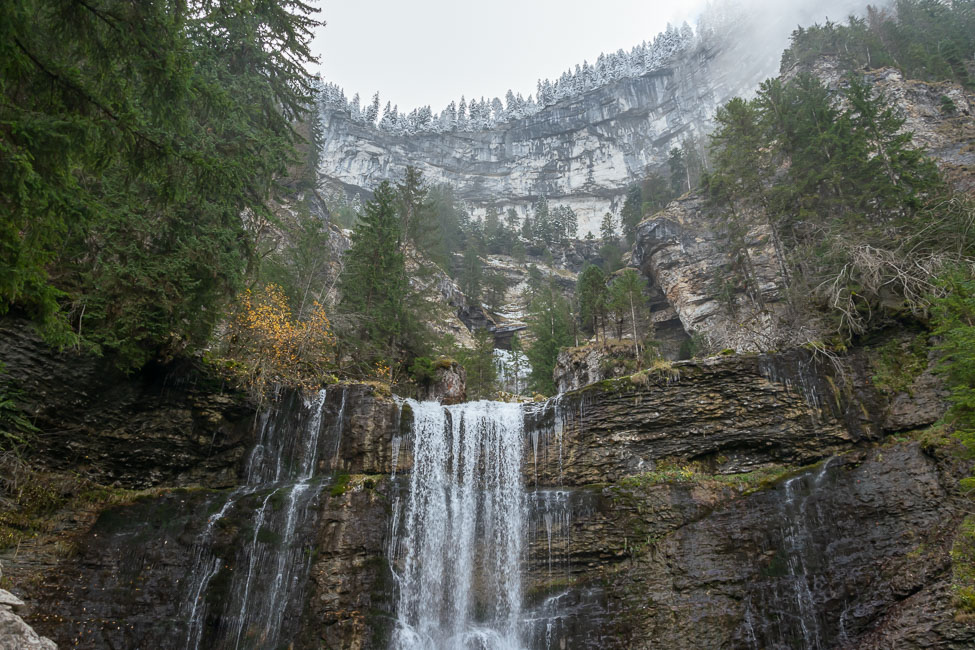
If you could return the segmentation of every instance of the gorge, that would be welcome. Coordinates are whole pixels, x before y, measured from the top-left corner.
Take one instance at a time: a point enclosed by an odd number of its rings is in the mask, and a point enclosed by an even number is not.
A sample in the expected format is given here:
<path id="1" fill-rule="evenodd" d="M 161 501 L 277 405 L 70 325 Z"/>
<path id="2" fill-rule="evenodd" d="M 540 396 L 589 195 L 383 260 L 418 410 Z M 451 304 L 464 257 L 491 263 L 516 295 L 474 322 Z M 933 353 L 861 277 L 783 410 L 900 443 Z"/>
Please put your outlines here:
<path id="1" fill-rule="evenodd" d="M 457 112 L 380 118 L 309 77 L 313 112 L 288 115 L 289 96 L 262 96 L 243 82 L 214 91 L 208 79 L 232 69 L 240 80 L 268 52 L 294 53 L 284 36 L 202 66 L 164 57 L 131 74 L 132 85 L 171 75 L 106 120 L 141 129 L 142 107 L 196 105 L 202 120 L 171 129 L 200 148 L 162 140 L 165 128 L 127 132 L 110 146 L 140 142 L 119 172 L 95 153 L 62 169 L 64 183 L 0 235 L 0 649 L 290 650 L 975 649 L 975 390 L 975 121 L 975 10 L 970 3 L 933 3 L 960 19 L 934 34 L 939 60 L 908 27 L 908 10 L 941 17 L 927 0 L 906 0 L 862 20 L 791 30 L 859 3 L 833 0 L 759 13 L 774 3 L 714 4 L 695 27 L 670 28 L 656 40 L 541 88 L 538 100 L 459 121 Z M 228 35 L 277 34 L 279 16 L 263 5 L 219 12 L 192 0 L 156 15 L 148 4 L 123 24 L 186 24 L 182 51 Z M 30 302 L 4 294 L 43 282 L 6 262 L 10 232 L 23 242 L 68 186 L 86 199 L 50 232 L 69 232 L 73 248 L 44 244 L 49 295 Z M 240 135 L 208 114 L 238 105 L 229 87 L 296 127 L 295 145 L 271 161 L 283 129 L 246 119 Z M 110 57 L 121 12 L 91 18 L 106 33 L 93 52 Z M 250 197 L 216 211 L 222 191 Z M 48 297 L 64 318 L 45 322 Z M 693 182 L 687 159 L 700 155 Z"/>

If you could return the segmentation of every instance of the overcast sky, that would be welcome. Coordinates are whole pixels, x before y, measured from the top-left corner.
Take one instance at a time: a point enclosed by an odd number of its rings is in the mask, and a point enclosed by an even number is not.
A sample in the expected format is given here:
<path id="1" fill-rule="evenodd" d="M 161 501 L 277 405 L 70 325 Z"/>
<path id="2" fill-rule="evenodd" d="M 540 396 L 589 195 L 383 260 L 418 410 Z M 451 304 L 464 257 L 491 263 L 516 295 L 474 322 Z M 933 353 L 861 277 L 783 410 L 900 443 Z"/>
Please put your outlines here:
<path id="1" fill-rule="evenodd" d="M 593 61 L 600 53 L 630 48 L 644 40 L 650 40 L 670 23 L 693 22 L 705 0 L 494 0 L 473 2 L 469 0 L 317 0 L 326 24 L 315 42 L 323 79 L 341 85 L 350 99 L 357 91 L 366 104 L 379 89 L 383 105 L 390 99 L 404 112 L 428 104 L 436 112 L 461 96 L 503 97 L 507 89 L 534 95 L 537 78 L 556 78 L 565 70 L 584 60 Z"/>

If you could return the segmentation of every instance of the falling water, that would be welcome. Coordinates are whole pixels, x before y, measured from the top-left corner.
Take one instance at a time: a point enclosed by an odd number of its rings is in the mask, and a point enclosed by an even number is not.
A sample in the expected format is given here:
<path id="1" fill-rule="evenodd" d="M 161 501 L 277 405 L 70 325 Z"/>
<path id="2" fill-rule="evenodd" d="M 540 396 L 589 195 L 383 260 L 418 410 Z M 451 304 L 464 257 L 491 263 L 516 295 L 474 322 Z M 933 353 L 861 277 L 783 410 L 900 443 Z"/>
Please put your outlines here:
<path id="1" fill-rule="evenodd" d="M 403 515 L 394 512 L 395 528 L 392 549 L 399 599 L 392 647 L 397 650 L 519 650 L 524 647 L 519 630 L 522 613 L 521 568 L 526 500 L 520 472 L 524 425 L 519 405 L 481 402 L 445 407 L 433 402 L 409 402 L 413 415 L 413 466 Z"/>
<path id="2" fill-rule="evenodd" d="M 829 635 L 829 627 L 822 618 L 822 595 L 817 590 L 817 580 L 826 561 L 822 541 L 814 534 L 827 524 L 827 518 L 819 508 L 819 497 L 826 484 L 832 463 L 831 458 L 815 471 L 790 478 L 779 487 L 778 518 L 782 526 L 776 533 L 774 564 L 768 571 L 770 583 L 767 593 L 757 594 L 759 603 L 754 603 L 751 596 L 746 601 L 743 635 L 751 647 L 801 647 L 813 650 L 834 646 L 834 640 Z"/>
<path id="3" fill-rule="evenodd" d="M 336 466 L 346 399 L 345 392 L 333 427 L 322 426 L 327 392 L 322 389 L 313 399 L 286 401 L 277 409 L 268 410 L 259 418 L 259 438 L 247 462 L 245 485 L 231 493 L 221 509 L 211 517 L 194 545 L 194 568 L 187 582 L 184 616 L 187 622 L 185 647 L 190 650 L 201 648 L 273 648 L 282 643 L 289 608 L 299 608 L 309 565 L 308 545 L 300 533 L 307 528 L 322 486 L 316 475 L 324 461 L 331 470 Z M 221 557 L 216 544 L 217 528 L 230 517 L 247 532 L 246 542 L 230 557 Z M 220 612 L 208 612 L 208 593 L 222 573 L 225 593 L 213 597 L 221 606 Z M 327 458 L 322 459 L 321 447 L 326 447 Z"/>

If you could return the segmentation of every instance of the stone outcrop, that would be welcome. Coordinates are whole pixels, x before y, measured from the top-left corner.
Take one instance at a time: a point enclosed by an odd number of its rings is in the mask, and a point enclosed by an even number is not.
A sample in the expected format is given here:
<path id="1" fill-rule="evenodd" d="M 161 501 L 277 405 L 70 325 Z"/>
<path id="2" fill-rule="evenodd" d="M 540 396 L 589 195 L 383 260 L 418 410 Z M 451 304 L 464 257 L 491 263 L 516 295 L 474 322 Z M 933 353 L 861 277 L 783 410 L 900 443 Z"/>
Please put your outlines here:
<path id="1" fill-rule="evenodd" d="M 819 338 L 815 323 L 798 324 L 789 320 L 783 294 L 785 286 L 781 264 L 768 228 L 763 225 L 753 225 L 743 237 L 748 260 L 749 282 L 734 268 L 726 247 L 727 233 L 719 218 L 712 213 L 701 196 L 692 194 L 675 201 L 664 210 L 639 224 L 630 264 L 641 270 L 651 285 L 661 291 L 687 333 L 698 333 L 715 353 L 725 348 L 741 352 L 780 349 Z"/>
<path id="2" fill-rule="evenodd" d="M 26 607 L 23 601 L 4 589 L 0 589 L 0 650 L 57 650 L 56 644 L 48 638 L 39 636 L 19 615 Z"/>
<path id="3" fill-rule="evenodd" d="M 716 473 L 736 473 L 771 464 L 802 465 L 819 460 L 858 441 L 875 437 L 875 424 L 868 416 L 845 404 L 812 361 L 799 355 L 785 357 L 746 355 L 677 363 L 618 380 L 607 380 L 555 398 L 528 415 L 532 437 L 526 442 L 525 473 L 544 485 L 579 485 L 617 481 L 627 476 L 653 470 L 656 462 L 665 459 L 707 460 Z"/>
<path id="4" fill-rule="evenodd" d="M 434 376 L 429 386 L 424 387 L 421 391 L 421 399 L 431 401 L 437 401 L 445 405 L 458 404 L 466 401 L 466 370 L 454 360 L 448 364 L 442 363 L 437 366 L 434 372 Z"/>
<path id="5" fill-rule="evenodd" d="M 615 343 L 608 345 L 595 345 L 561 350 L 557 358 L 554 374 L 555 383 L 560 394 L 579 390 L 589 385 L 608 379 L 614 379 L 632 375 L 636 368 L 636 349 L 631 343 Z"/>

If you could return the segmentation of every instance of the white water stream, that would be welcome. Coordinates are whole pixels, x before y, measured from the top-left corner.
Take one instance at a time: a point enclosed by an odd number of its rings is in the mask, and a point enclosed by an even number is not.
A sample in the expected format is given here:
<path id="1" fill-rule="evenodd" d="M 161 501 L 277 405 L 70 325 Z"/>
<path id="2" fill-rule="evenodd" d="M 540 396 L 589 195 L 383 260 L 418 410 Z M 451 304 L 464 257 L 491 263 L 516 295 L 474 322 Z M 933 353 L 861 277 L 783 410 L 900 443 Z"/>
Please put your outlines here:
<path id="1" fill-rule="evenodd" d="M 399 597 L 392 647 L 396 650 L 521 650 L 524 646 L 520 629 L 522 618 L 521 564 L 523 555 L 526 496 L 520 472 L 524 433 L 524 419 L 520 405 L 491 402 L 480 402 L 444 407 L 436 403 L 407 401 L 413 415 L 413 463 L 404 513 L 395 513 L 391 552 Z"/>

